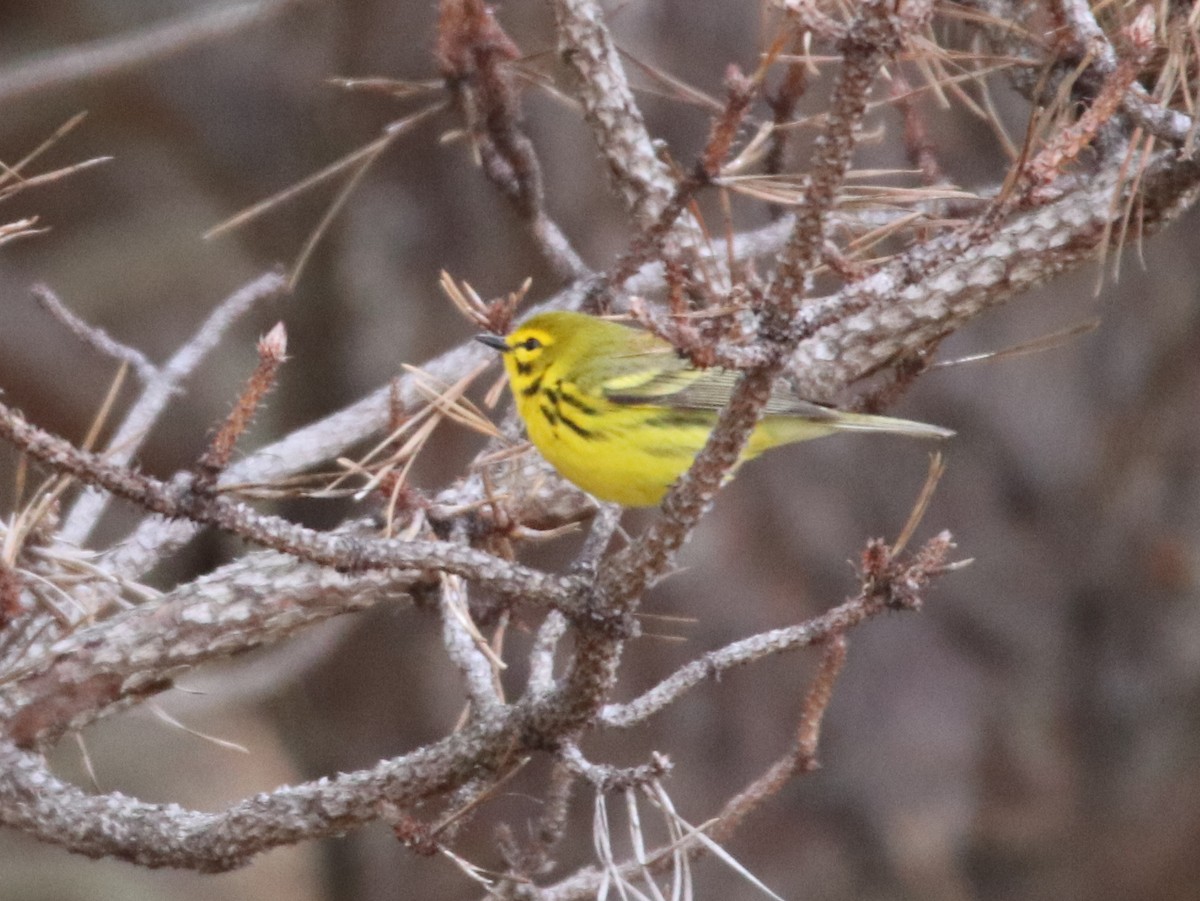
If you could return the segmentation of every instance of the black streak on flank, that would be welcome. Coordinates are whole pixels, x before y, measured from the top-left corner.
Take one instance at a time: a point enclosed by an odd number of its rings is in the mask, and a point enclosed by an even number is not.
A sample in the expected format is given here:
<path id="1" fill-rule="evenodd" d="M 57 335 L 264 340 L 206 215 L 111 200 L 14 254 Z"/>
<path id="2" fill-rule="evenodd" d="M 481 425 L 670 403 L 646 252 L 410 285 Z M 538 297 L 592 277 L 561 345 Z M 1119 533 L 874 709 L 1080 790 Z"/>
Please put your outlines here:
<path id="1" fill-rule="evenodd" d="M 584 428 L 560 412 L 559 417 L 564 424 L 582 438 L 589 439 L 595 437 L 595 433 L 590 430 Z"/>
<path id="2" fill-rule="evenodd" d="M 525 397 L 533 397 L 540 390 L 542 382 L 542 377 L 540 375 L 521 391 Z"/>
<path id="3" fill-rule="evenodd" d="M 551 426 L 556 426 L 558 422 L 559 418 L 558 414 L 550 407 L 544 403 L 539 405 L 539 409 Z"/>
<path id="4" fill-rule="evenodd" d="M 563 388 L 561 381 L 558 384 L 562 401 L 573 407 L 582 413 L 589 416 L 595 416 L 598 412 L 596 408 L 588 404 L 577 395 L 572 393 L 569 389 Z"/>
<path id="5" fill-rule="evenodd" d="M 564 413 L 560 402 L 564 401 L 584 413 L 594 415 L 595 411 L 584 404 L 583 405 L 564 388 L 560 379 L 554 387 L 547 387 L 542 394 L 553 406 L 553 410 L 549 410 L 544 403 L 539 406 L 552 425 L 558 420 L 582 438 L 589 439 L 598 437 L 596 433 L 582 426 Z"/>

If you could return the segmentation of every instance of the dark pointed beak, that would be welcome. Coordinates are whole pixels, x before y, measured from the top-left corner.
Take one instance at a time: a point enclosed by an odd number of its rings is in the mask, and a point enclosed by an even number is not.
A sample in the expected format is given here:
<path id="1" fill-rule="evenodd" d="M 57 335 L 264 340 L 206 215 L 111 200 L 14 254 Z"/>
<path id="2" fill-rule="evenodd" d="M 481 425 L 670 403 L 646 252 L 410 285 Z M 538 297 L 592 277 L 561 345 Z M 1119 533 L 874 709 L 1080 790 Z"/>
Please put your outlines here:
<path id="1" fill-rule="evenodd" d="M 508 352 L 510 348 L 505 338 L 494 334 L 485 333 L 474 336 L 476 341 L 502 352 Z"/>

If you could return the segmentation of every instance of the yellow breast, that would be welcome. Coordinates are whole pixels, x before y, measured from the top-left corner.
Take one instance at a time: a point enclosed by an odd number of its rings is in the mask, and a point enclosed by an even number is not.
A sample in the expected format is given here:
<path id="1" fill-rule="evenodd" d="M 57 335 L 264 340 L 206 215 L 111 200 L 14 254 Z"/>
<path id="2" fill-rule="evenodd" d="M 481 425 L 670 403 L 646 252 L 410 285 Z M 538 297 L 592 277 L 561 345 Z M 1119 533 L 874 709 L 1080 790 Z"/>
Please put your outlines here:
<path id="1" fill-rule="evenodd" d="M 704 445 L 716 421 L 716 414 L 708 411 L 678 410 L 654 406 L 615 404 L 601 397 L 582 397 L 572 386 L 557 382 L 528 395 L 517 391 L 518 407 L 532 443 L 563 476 L 599 499 L 633 507 L 658 505 L 671 484 L 684 473 Z M 742 459 L 753 458 L 772 443 L 760 427 L 756 430 Z"/>

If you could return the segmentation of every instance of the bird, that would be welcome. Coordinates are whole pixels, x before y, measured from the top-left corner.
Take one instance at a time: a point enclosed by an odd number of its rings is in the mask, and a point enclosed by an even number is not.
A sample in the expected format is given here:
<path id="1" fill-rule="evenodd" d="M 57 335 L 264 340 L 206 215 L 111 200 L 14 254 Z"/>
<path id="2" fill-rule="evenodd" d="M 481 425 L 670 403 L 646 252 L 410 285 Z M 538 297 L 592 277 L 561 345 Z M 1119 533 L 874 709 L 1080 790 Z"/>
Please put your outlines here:
<path id="1" fill-rule="evenodd" d="M 687 470 L 708 439 L 741 374 L 737 370 L 695 367 L 668 342 L 649 332 L 606 319 L 571 311 L 551 311 L 534 314 L 505 336 L 489 333 L 475 336 L 479 342 L 500 351 L 512 395 L 531 442 L 562 476 L 598 499 L 628 507 L 658 506 L 672 484 Z M 941 439 L 953 436 L 953 431 L 920 422 L 841 410 L 802 399 L 784 385 L 774 387 L 760 420 L 749 437 L 737 465 L 775 447 L 843 431 L 882 432 Z"/>

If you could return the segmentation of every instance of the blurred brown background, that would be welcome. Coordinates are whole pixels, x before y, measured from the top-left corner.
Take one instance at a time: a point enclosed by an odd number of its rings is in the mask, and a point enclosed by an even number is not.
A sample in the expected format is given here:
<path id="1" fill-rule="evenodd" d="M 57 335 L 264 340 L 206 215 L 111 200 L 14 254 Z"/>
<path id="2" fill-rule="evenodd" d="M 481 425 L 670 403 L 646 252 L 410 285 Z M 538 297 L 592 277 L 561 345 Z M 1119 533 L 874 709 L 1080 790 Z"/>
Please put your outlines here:
<path id="1" fill-rule="evenodd" d="M 944 358 L 1020 343 L 1098 314 L 1100 328 L 1048 353 L 931 372 L 895 411 L 959 430 L 923 534 L 949 527 L 974 565 L 935 586 L 925 613 L 880 619 L 851 636 L 850 659 L 827 718 L 820 771 L 791 785 L 745 826 L 728 849 L 781 896 L 800 899 L 1200 899 L 1200 364 L 1196 216 L 1128 253 L 1096 299 L 1097 266 L 1059 280 L 951 339 Z M 209 227 L 364 144 L 413 106 L 329 86 L 332 75 L 433 79 L 433 3 L 392 0 L 266 4 L 263 22 L 126 71 L 14 92 L 9 87 L 44 56 L 200 11 L 182 0 L 10 0 L 0 6 L 0 158 L 11 165 L 81 109 L 89 118 L 47 154 L 37 171 L 104 154 L 114 161 L 5 203 L 3 221 L 37 214 L 50 233 L 0 248 L 0 388 L 35 421 L 74 439 L 82 436 L 113 375 L 113 365 L 83 349 L 30 300 L 29 286 L 45 281 L 78 313 L 161 362 L 235 286 L 297 253 L 334 193 L 326 186 L 217 241 L 200 239 Z M 448 114 L 402 138 L 372 168 L 320 246 L 295 294 L 248 317 L 195 377 L 140 456 L 146 469 L 164 475 L 191 462 L 254 363 L 253 340 L 283 318 L 293 359 L 251 439 L 263 442 L 337 408 L 471 334 L 435 287 L 442 267 L 492 296 L 532 276 L 535 300 L 557 288 L 507 207 L 473 166 L 465 144 L 437 141 L 455 122 Z M 452 727 L 463 698 L 430 616 L 388 605 L 221 672 L 195 675 L 202 696 L 173 691 L 161 704 L 193 727 L 248 746 L 248 756 L 217 747 L 139 712 L 109 720 L 85 735 L 101 788 L 208 809 L 279 784 L 354 769 L 406 751 Z M 926 447 L 900 440 L 844 437 L 777 452 L 742 473 L 685 553 L 686 570 L 656 591 L 648 610 L 697 620 L 652 627 L 687 641 L 642 640 L 630 650 L 622 691 L 627 698 L 706 649 L 822 611 L 856 589 L 850 564 L 867 537 L 897 534 L 925 476 Z M 271 853 L 243 872 L 211 878 L 88 861 L 0 832 L 0 900 L 118 898 L 468 898 L 479 894 L 447 861 L 413 856 L 379 825 L 341 840 Z M 636 764 L 657 748 L 676 761 L 668 787 L 681 813 L 697 823 L 787 747 L 815 656 L 804 653 L 737 672 L 628 735 L 599 736 L 584 747 L 597 759 Z M 714 94 L 728 62 L 755 63 L 759 7 L 708 0 L 643 0 L 622 6 L 613 27 L 626 50 Z M 530 132 L 542 155 L 551 211 L 591 265 L 606 266 L 628 237 L 586 132 L 571 109 L 533 89 L 525 94 Z M 931 129 L 947 170 L 967 188 L 996 182 L 1004 165 L 991 134 L 961 113 L 931 113 Z M 708 127 L 702 109 L 647 96 L 649 125 L 681 161 L 692 159 Z M 448 425 L 416 470 L 420 485 L 443 485 L 480 446 L 480 437 Z M 500 21 L 530 57 L 553 50 L 547 4 L 515 1 L 499 8 Z M 752 889 L 711 859 L 698 865 L 699 898 L 754 897 Z M 498 804 L 513 823 L 537 816 L 536 766 Z M 567 862 L 590 860 L 591 798 L 578 794 Z M 226 550 L 215 539 L 200 540 L 164 582 L 222 560 Z M 497 866 L 486 818 L 468 832 L 467 858 Z M 348 509 L 331 503 L 286 508 L 315 525 L 336 522 Z M 904 166 L 894 140 L 864 149 L 863 166 Z M 78 748 L 68 741 L 58 752 L 59 771 L 87 783 Z M 0 501 L 10 502 L 12 454 L 0 451 Z M 108 541 L 133 521 L 123 510 L 105 522 Z M 537 560 L 553 566 L 567 551 L 538 550 Z"/>

